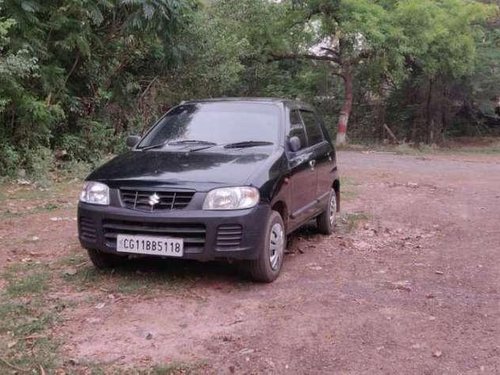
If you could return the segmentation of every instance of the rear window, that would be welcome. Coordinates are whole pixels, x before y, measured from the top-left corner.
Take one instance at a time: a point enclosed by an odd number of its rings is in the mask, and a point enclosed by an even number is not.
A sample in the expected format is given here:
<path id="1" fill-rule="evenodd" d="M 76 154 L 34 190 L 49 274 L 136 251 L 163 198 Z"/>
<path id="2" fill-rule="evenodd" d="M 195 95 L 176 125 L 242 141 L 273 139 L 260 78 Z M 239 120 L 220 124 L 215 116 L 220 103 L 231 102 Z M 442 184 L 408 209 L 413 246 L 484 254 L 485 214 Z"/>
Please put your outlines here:
<path id="1" fill-rule="evenodd" d="M 211 142 L 218 144 L 224 144 L 248 141 L 265 141 L 277 144 L 279 140 L 280 108 L 274 104 L 258 103 L 229 103 L 198 103 L 181 105 L 171 110 L 165 117 L 160 120 L 138 146 L 139 148 L 171 141 L 196 140 Z"/>

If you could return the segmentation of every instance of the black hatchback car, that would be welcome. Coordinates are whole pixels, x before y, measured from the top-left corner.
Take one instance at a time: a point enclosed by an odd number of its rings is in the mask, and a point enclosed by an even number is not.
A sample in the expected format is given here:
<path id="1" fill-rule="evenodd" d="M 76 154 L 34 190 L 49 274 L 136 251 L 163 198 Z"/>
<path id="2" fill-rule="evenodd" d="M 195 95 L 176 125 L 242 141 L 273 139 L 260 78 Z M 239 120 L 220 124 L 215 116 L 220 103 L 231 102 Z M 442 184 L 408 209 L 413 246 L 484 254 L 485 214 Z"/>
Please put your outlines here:
<path id="1" fill-rule="evenodd" d="M 101 268 L 114 266 L 125 259 L 140 256 L 173 257 L 200 260 L 241 260 L 255 281 L 271 282 L 278 276 L 282 267 L 287 235 L 315 217 L 321 233 L 331 234 L 339 208 L 340 188 L 335 151 L 321 119 L 312 107 L 296 101 L 278 99 L 238 98 L 189 101 L 172 108 L 142 137 L 133 136 L 126 139 L 131 150 L 115 158 L 91 173 L 87 178 L 80 196 L 78 211 L 79 240 L 95 266 Z"/>

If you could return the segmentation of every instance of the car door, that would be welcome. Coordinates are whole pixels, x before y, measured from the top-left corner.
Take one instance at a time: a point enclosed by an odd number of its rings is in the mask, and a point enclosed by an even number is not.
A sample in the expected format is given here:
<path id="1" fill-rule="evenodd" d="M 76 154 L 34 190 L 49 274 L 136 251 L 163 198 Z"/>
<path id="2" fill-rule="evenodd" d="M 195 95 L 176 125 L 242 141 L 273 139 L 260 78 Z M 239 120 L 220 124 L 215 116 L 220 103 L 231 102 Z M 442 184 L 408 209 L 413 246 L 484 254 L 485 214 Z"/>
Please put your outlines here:
<path id="1" fill-rule="evenodd" d="M 290 210 L 290 230 L 292 230 L 300 225 L 311 216 L 316 204 L 317 184 L 317 172 L 314 164 L 313 151 L 309 145 L 303 122 L 300 116 L 298 108 L 290 110 L 290 127 L 288 139 L 296 135 L 301 141 L 301 148 L 298 152 L 289 152 L 289 164 L 290 174 L 289 179 L 291 195 L 290 200 L 291 209 Z"/>
<path id="2" fill-rule="evenodd" d="M 332 187 L 335 162 L 334 158 L 335 156 L 334 150 L 322 124 L 321 120 L 317 114 L 311 110 L 301 109 L 300 114 L 305 127 L 308 140 L 311 150 L 317 175 L 316 198 L 320 203 L 318 209 L 323 209 L 325 200 L 327 199 Z"/>

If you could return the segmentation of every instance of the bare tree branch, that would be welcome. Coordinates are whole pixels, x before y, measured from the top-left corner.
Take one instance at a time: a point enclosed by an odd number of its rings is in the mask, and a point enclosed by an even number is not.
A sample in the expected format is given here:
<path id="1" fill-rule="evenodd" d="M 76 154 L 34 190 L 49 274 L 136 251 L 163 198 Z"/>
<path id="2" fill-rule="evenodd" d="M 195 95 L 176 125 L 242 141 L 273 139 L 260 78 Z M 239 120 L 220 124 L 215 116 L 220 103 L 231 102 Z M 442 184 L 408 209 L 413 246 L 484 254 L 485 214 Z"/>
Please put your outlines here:
<path id="1" fill-rule="evenodd" d="M 338 50 L 336 50 L 329 48 L 325 47 L 321 47 L 320 49 L 326 51 L 330 53 L 334 56 L 340 59 L 340 55 Z"/>
<path id="2" fill-rule="evenodd" d="M 325 47 L 321 47 L 322 50 L 329 52 L 333 54 L 337 55 L 339 54 L 338 50 L 335 50 L 331 48 Z"/>
<path id="3" fill-rule="evenodd" d="M 296 54 L 291 53 L 287 54 L 272 54 L 271 57 L 271 61 L 286 60 L 292 60 L 305 59 L 321 61 L 326 61 L 341 65 L 341 62 L 339 58 L 335 56 L 318 55 L 312 54 Z"/>

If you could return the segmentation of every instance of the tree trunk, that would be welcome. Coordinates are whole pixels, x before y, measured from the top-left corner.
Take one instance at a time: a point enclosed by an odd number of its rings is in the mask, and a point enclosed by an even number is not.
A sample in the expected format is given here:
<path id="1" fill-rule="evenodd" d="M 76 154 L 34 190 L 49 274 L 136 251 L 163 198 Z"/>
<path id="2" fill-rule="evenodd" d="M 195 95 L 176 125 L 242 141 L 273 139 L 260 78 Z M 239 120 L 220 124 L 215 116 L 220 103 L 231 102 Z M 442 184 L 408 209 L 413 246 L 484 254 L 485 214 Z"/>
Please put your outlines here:
<path id="1" fill-rule="evenodd" d="M 342 76 L 344 83 L 344 102 L 340 114 L 338 122 L 338 129 L 337 133 L 336 142 L 337 146 L 346 144 L 346 135 L 348 123 L 351 114 L 353 102 L 353 78 L 352 73 L 350 67 L 348 67 L 343 69 Z"/>
<path id="2" fill-rule="evenodd" d="M 427 96 L 426 107 L 426 143 L 428 144 L 432 144 L 433 142 L 434 123 L 432 106 L 434 83 L 433 78 L 429 79 L 429 84 Z"/>

